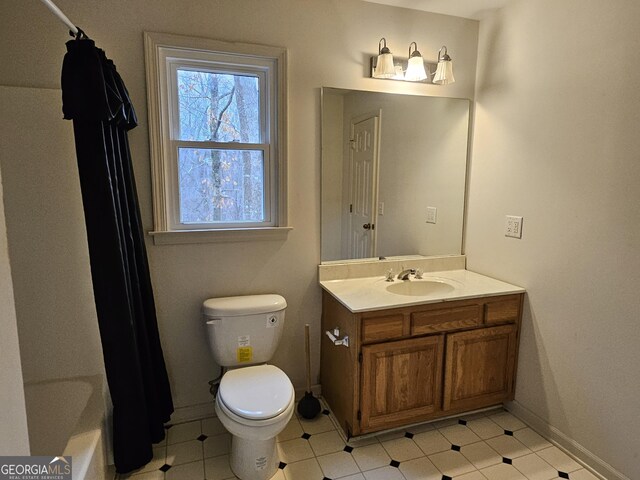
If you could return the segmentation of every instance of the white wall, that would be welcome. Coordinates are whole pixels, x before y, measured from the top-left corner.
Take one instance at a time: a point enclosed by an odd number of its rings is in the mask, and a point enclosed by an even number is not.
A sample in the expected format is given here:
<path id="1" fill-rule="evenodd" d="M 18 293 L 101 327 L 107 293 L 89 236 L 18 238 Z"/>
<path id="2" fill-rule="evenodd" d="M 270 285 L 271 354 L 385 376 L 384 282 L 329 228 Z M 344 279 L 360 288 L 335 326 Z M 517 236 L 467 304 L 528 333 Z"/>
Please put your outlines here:
<path id="1" fill-rule="evenodd" d="M 0 136 L 3 140 L 1 161 L 2 165 L 8 242 L 13 278 L 24 381 L 29 383 L 62 378 L 97 375 L 104 371 L 92 286 L 83 210 L 76 163 L 72 123 L 61 120 L 61 90 L 7 87 L 0 86 L 0 102 L 3 114 L 0 120 Z"/>
<path id="2" fill-rule="evenodd" d="M 27 387 L 80 376 L 102 376 L 104 368 L 93 294 L 84 219 L 75 155 L 72 123 L 61 120 L 61 90 L 0 86 L 0 136 L 3 140 L 0 158 L 2 169 L 8 245 L 12 273 L 23 380 L 26 387 L 26 406 L 31 452 L 37 454 L 46 453 L 51 438 L 60 438 L 61 432 L 72 432 L 77 419 L 60 409 L 80 401 L 75 399 L 45 402 L 46 408 L 34 392 L 43 392 L 36 386 L 34 390 Z"/>
<path id="3" fill-rule="evenodd" d="M 289 53 L 289 194 L 291 232 L 286 240 L 197 245 L 149 246 L 150 261 L 157 302 L 160 329 L 176 406 L 183 407 L 210 401 L 207 381 L 218 374 L 209 353 L 200 313 L 201 301 L 212 296 L 272 292 L 283 294 L 288 302 L 286 331 L 274 362 L 287 372 L 296 386 L 304 385 L 303 324 L 312 323 L 313 376 L 315 381 L 319 367 L 320 292 L 316 274 L 320 256 L 320 86 L 416 93 L 472 98 L 474 91 L 478 22 L 349 0 L 242 0 L 196 0 L 185 2 L 146 0 L 57 0 L 59 7 L 113 58 L 130 91 L 141 125 L 130 133 L 130 137 L 145 229 L 151 230 L 151 194 L 142 31 L 147 30 L 288 47 Z M 3 20 L 0 57 L 0 85 L 57 87 L 67 30 L 38 2 L 6 0 L 0 3 L 0 16 Z M 424 56 L 435 61 L 438 48 L 445 43 L 456 64 L 457 83 L 451 86 L 416 85 L 368 79 L 368 57 L 376 52 L 379 38 L 385 35 L 392 50 L 402 56 L 411 41 L 417 41 Z"/>
<path id="4" fill-rule="evenodd" d="M 9 260 L 3 199 L 3 190 L 0 178 L 0 333 L 0 386 L 0 406 L 0 424 L 2 428 L 0 436 L 0 456 L 15 455 L 29 455 L 30 451 L 27 424 L 27 420 L 20 355 L 12 278 Z"/>
<path id="5" fill-rule="evenodd" d="M 634 0 L 601 1 L 589 0 L 519 0 L 480 23 L 475 129 L 471 170 L 466 248 L 469 269 L 525 286 L 528 291 L 519 358 L 516 402 L 630 478 L 640 478 L 640 382 L 637 375 L 640 362 L 640 159 L 640 37 L 637 30 L 640 19 L 640 3 Z M 515 240 L 502 236 L 505 214 L 524 215 L 523 239 Z"/>

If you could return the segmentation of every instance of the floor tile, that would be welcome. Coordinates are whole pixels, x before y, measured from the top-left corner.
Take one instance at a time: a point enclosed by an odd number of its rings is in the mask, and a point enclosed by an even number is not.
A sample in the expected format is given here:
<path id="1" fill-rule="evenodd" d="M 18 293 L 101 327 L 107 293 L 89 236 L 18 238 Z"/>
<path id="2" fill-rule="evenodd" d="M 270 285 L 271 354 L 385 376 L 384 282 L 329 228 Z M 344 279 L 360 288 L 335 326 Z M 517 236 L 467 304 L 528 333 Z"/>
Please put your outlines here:
<path id="1" fill-rule="evenodd" d="M 215 417 L 204 419 L 201 422 L 201 427 L 202 433 L 208 436 L 212 436 L 227 432 L 225 428 L 222 424 L 219 419 Z"/>
<path id="2" fill-rule="evenodd" d="M 283 470 L 281 469 L 277 469 L 276 472 L 269 480 L 286 480 L 286 478 Z"/>
<path id="3" fill-rule="evenodd" d="M 236 478 L 232 471 L 229 464 L 229 456 L 227 455 L 220 456 L 209 458 L 204 460 L 205 476 L 206 480 L 223 480 L 231 478 Z"/>
<path id="4" fill-rule="evenodd" d="M 399 438 L 382 442 L 382 445 L 392 459 L 401 462 L 425 456 L 423 452 L 413 440 L 405 437 Z"/>
<path id="5" fill-rule="evenodd" d="M 362 447 L 355 448 L 351 453 L 359 468 L 363 471 L 369 470 L 389 465 L 391 459 L 381 444 L 378 443 Z"/>
<path id="6" fill-rule="evenodd" d="M 572 459 L 566 454 L 556 447 L 554 446 L 535 452 L 554 468 L 557 470 L 569 473 L 582 468 L 579 464 Z"/>
<path id="7" fill-rule="evenodd" d="M 558 475 L 558 471 L 553 468 L 539 456 L 535 454 L 532 454 L 514 459 L 512 465 L 519 471 L 529 480 L 549 480 L 556 477 Z"/>
<path id="8" fill-rule="evenodd" d="M 441 480 L 442 474 L 427 457 L 424 457 L 412 460 L 401 463 L 399 468 L 401 472 L 407 480 Z"/>
<path id="9" fill-rule="evenodd" d="M 204 458 L 209 458 L 215 456 L 227 454 L 230 452 L 231 446 L 231 435 L 227 433 L 225 433 L 212 436 L 208 437 L 203 443 L 204 453 Z"/>
<path id="10" fill-rule="evenodd" d="M 332 479 L 335 479 L 340 477 L 358 473 L 359 469 L 350 453 L 343 452 L 335 453 L 323 456 L 317 457 L 317 460 L 325 476 Z"/>
<path id="11" fill-rule="evenodd" d="M 407 431 L 416 434 L 434 430 L 435 428 L 432 423 L 427 423 L 425 424 L 417 425 L 407 428 Z"/>
<path id="12" fill-rule="evenodd" d="M 539 450 L 553 446 L 550 442 L 545 439 L 530 428 L 523 428 L 525 429 L 518 430 L 514 432 L 514 437 L 534 452 Z"/>
<path id="13" fill-rule="evenodd" d="M 374 444 L 378 444 L 380 443 L 377 437 L 373 436 L 375 437 L 362 438 L 358 438 L 358 437 L 350 439 L 346 444 L 355 448 L 361 447 Z"/>
<path id="14" fill-rule="evenodd" d="M 166 463 L 173 466 L 192 462 L 203 459 L 203 451 L 202 442 L 195 440 L 169 445 L 168 444 L 167 451 Z"/>
<path id="15" fill-rule="evenodd" d="M 314 457 L 314 453 L 310 446 L 308 441 L 302 438 L 290 440 L 285 442 L 281 442 L 277 444 L 280 460 L 288 464 Z"/>
<path id="16" fill-rule="evenodd" d="M 455 480 L 487 480 L 485 476 L 481 473 L 479 471 L 475 471 L 470 473 L 459 476 L 456 477 Z"/>
<path id="17" fill-rule="evenodd" d="M 406 480 L 402 474 L 397 468 L 389 466 L 376 469 L 365 472 L 363 474 L 366 480 Z"/>
<path id="18" fill-rule="evenodd" d="M 439 429 L 440 433 L 451 443 L 456 445 L 461 446 L 477 442 L 481 440 L 471 429 L 464 425 L 457 424 Z"/>
<path id="19" fill-rule="evenodd" d="M 498 465 L 492 466 L 479 471 L 489 480 L 528 480 L 520 472 L 511 465 L 505 464 L 503 463 Z"/>
<path id="20" fill-rule="evenodd" d="M 158 470 L 149 472 L 130 475 L 126 475 L 124 476 L 120 475 L 116 478 L 120 479 L 143 480 L 164 480 L 165 476 L 164 472 Z"/>
<path id="21" fill-rule="evenodd" d="M 461 448 L 461 452 L 476 468 L 480 469 L 503 462 L 502 461 L 502 457 L 486 443 L 481 441 L 476 443 L 464 446 Z"/>
<path id="22" fill-rule="evenodd" d="M 378 441 L 382 443 L 386 441 L 404 437 L 406 431 L 402 430 L 397 430 L 390 432 L 386 433 L 382 433 L 378 435 L 377 436 Z"/>
<path id="23" fill-rule="evenodd" d="M 194 421 L 186 423 L 174 425 L 168 429 L 167 442 L 168 445 L 187 441 L 194 440 L 202 433 L 201 428 L 201 421 Z"/>
<path id="24" fill-rule="evenodd" d="M 361 473 L 357 473 L 359 474 L 350 475 L 346 477 L 342 477 L 338 480 L 366 480 L 363 474 Z"/>
<path id="25" fill-rule="evenodd" d="M 384 480 L 442 480 L 444 475 L 457 480 L 558 480 L 558 471 L 570 473 L 570 480 L 598 480 L 598 478 L 510 413 L 501 409 L 432 423 L 422 424 L 380 435 L 353 439 L 346 443 L 351 447 L 350 451 L 345 451 L 345 440 L 327 414 L 311 421 L 294 416 L 277 439 L 280 460 L 286 464 L 271 480 Z M 146 480 L 219 480 L 236 479 L 229 466 L 230 436 L 216 417 L 172 426 L 167 432 L 167 439 L 154 448 L 154 458 L 146 467 L 117 479 Z M 165 463 L 171 466 L 166 473 L 157 469 Z"/>
<path id="26" fill-rule="evenodd" d="M 434 430 L 414 435 L 413 440 L 424 453 L 426 455 L 430 455 L 434 453 L 445 451 L 451 449 L 451 444 L 438 430 Z"/>
<path id="27" fill-rule="evenodd" d="M 489 418 L 482 418 L 480 419 L 472 420 L 467 423 L 467 427 L 469 428 L 477 435 L 482 439 L 487 439 L 504 434 L 504 429 L 497 424 Z"/>
<path id="28" fill-rule="evenodd" d="M 512 459 L 532 453 L 530 450 L 512 436 L 502 435 L 503 436 L 496 437 L 486 440 L 486 443 L 495 450 L 502 456 Z"/>
<path id="29" fill-rule="evenodd" d="M 297 438 L 300 438 L 304 432 L 301 426 L 299 421 L 296 416 L 292 416 L 291 420 L 290 420 L 285 428 L 277 437 L 277 441 L 280 442 Z"/>
<path id="30" fill-rule="evenodd" d="M 299 421 L 304 432 L 311 434 L 317 434 L 336 429 L 328 415 L 321 415 L 312 420 L 306 420 L 308 419 L 299 418 Z"/>
<path id="31" fill-rule="evenodd" d="M 467 423 L 471 421 L 486 418 L 488 414 L 489 415 L 497 413 L 498 412 L 494 410 L 492 411 L 486 411 L 470 414 L 463 414 L 458 418 L 463 419 L 468 422 Z"/>
<path id="32" fill-rule="evenodd" d="M 515 431 L 527 426 L 520 420 L 508 412 L 501 412 L 488 417 L 493 421 L 501 427 L 506 430 Z"/>
<path id="33" fill-rule="evenodd" d="M 312 457 L 312 459 L 305 460 L 287 465 L 284 470 L 284 473 L 286 480 L 323 480 L 324 475 L 316 459 Z"/>
<path id="34" fill-rule="evenodd" d="M 204 471 L 204 461 L 200 460 L 200 461 L 174 466 L 166 472 L 165 477 L 166 480 L 202 480 L 205 478 Z"/>
<path id="35" fill-rule="evenodd" d="M 315 455 L 319 456 L 340 451 L 345 447 L 345 443 L 340 436 L 337 431 L 333 430 L 332 431 L 320 433 L 311 436 L 308 441 Z"/>
<path id="36" fill-rule="evenodd" d="M 429 456 L 429 459 L 442 473 L 451 477 L 464 474 L 476 470 L 475 468 L 460 452 L 449 450 L 449 451 L 437 453 Z"/>
<path id="37" fill-rule="evenodd" d="M 571 480 L 600 480 L 596 476 L 589 471 L 585 469 L 575 471 L 571 472 L 570 476 Z"/>

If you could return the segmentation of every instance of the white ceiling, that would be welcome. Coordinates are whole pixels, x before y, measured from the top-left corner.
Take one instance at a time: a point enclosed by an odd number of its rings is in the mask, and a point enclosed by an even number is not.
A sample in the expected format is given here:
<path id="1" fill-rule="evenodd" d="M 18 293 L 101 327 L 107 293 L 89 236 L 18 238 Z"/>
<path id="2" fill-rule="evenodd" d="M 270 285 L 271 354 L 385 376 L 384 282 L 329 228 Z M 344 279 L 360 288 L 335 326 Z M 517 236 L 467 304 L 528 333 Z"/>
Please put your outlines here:
<path id="1" fill-rule="evenodd" d="M 500 8 L 512 0 L 364 0 L 371 3 L 375 3 L 413 9 L 479 20 L 487 11 Z"/>

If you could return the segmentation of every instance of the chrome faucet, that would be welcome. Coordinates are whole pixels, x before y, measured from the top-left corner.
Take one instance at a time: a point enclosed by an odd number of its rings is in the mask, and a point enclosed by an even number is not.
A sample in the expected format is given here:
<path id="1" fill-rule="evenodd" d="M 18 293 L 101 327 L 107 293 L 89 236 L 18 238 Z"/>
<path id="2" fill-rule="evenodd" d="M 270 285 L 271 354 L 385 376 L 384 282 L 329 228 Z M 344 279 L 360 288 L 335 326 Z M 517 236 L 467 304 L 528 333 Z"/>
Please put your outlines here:
<path id="1" fill-rule="evenodd" d="M 416 270 L 414 269 L 406 269 L 404 270 L 398 274 L 397 278 L 400 280 L 407 280 L 409 279 L 409 275 L 414 275 L 416 274 Z"/>

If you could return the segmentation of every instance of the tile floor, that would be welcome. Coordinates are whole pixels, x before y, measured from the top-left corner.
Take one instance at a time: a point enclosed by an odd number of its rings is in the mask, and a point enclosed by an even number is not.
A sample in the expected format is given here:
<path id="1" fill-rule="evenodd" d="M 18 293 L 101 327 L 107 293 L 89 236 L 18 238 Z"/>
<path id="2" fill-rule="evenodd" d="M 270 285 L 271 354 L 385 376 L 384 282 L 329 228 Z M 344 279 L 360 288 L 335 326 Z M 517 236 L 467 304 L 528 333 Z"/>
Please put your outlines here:
<path id="1" fill-rule="evenodd" d="M 537 480 L 567 479 L 576 480 L 597 480 L 599 479 L 566 454 L 536 433 L 516 417 L 501 409 L 423 425 L 366 439 L 358 439 L 345 443 L 336 430 L 328 410 L 311 421 L 294 416 L 277 440 L 280 457 L 279 468 L 272 480 Z M 154 458 L 144 469 L 116 478 L 136 480 L 217 480 L 236 479 L 229 467 L 230 436 L 216 418 L 207 418 L 203 420 L 169 426 L 166 440 L 154 447 Z"/>

